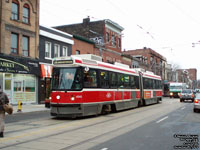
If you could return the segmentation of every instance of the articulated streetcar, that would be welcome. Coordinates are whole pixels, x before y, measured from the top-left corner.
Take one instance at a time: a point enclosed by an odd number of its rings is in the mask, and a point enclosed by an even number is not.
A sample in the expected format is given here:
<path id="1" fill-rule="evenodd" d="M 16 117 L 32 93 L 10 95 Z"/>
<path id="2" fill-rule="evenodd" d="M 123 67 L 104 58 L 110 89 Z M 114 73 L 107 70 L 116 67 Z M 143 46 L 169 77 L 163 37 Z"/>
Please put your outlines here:
<path id="1" fill-rule="evenodd" d="M 116 111 L 157 103 L 162 100 L 162 94 L 161 77 L 154 74 L 150 72 L 144 72 L 131 68 L 128 66 L 120 63 L 112 64 L 106 63 L 101 61 L 101 57 L 89 54 L 83 55 L 73 55 L 69 57 L 65 57 L 55 58 L 54 63 L 52 76 L 51 107 L 51 115 L 61 117 L 78 117 L 83 116 L 96 115 L 107 112 Z"/>

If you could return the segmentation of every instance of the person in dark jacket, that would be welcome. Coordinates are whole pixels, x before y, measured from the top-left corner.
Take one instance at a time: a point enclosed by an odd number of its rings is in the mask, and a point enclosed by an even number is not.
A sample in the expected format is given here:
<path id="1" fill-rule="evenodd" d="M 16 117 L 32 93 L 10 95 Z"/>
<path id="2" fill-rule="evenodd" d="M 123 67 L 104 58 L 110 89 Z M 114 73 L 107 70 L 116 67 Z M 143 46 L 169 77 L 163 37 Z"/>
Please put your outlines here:
<path id="1" fill-rule="evenodd" d="M 8 104 L 9 102 L 9 100 L 6 94 L 6 93 L 3 92 L 1 88 L 1 85 L 0 88 L 0 138 L 3 138 L 4 137 L 4 133 L 5 121 L 5 111 L 3 107 L 4 104 Z"/>

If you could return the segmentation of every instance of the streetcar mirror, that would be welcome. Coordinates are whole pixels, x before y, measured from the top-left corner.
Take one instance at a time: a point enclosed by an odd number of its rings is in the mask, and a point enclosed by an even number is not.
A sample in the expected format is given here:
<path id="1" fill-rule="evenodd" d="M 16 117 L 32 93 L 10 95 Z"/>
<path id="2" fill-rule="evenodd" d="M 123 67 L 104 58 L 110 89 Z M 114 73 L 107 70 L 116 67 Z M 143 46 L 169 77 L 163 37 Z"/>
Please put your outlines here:
<path id="1" fill-rule="evenodd" d="M 89 67 L 85 67 L 85 71 L 88 72 L 89 71 Z"/>

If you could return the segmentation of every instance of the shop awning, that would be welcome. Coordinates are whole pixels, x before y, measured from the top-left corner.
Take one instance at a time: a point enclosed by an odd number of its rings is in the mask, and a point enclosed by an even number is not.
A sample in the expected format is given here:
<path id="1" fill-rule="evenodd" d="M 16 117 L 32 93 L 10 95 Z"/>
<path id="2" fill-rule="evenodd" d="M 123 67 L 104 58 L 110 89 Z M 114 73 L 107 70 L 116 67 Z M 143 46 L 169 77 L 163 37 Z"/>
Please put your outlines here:
<path id="1" fill-rule="evenodd" d="M 52 69 L 53 67 L 51 65 L 41 64 L 41 77 L 51 78 L 52 76 Z"/>

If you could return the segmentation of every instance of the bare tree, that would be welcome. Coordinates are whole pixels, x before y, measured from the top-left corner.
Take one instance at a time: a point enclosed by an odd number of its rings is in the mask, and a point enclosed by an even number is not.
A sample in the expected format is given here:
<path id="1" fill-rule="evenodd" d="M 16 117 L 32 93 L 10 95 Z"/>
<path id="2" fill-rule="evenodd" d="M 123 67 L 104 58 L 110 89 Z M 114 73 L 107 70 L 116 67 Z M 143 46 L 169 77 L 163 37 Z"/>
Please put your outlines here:
<path id="1" fill-rule="evenodd" d="M 180 65 L 175 63 L 171 63 L 172 72 L 176 72 L 176 70 L 180 69 Z"/>
<path id="2" fill-rule="evenodd" d="M 171 63 L 171 70 L 172 68 L 171 77 L 172 81 L 177 82 L 178 82 L 178 79 L 177 70 L 181 68 L 180 67 L 179 64 L 171 62 L 170 65 Z"/>

